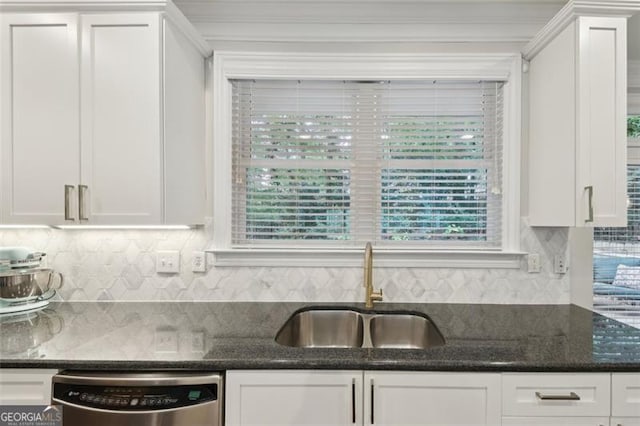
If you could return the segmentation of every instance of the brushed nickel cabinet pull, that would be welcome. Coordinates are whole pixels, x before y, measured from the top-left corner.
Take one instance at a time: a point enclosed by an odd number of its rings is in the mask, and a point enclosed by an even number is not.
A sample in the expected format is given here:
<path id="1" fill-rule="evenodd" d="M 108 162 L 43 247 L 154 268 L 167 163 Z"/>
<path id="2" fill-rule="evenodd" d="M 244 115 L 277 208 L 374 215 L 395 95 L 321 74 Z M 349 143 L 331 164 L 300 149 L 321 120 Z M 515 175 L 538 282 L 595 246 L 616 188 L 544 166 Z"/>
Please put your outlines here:
<path id="1" fill-rule="evenodd" d="M 543 394 L 540 392 L 535 392 L 536 397 L 540 400 L 564 400 L 579 401 L 581 397 L 574 392 L 571 392 L 567 395 L 555 395 Z"/>
<path id="2" fill-rule="evenodd" d="M 71 191 L 75 188 L 73 185 L 64 185 L 64 219 L 68 221 L 73 221 L 76 219 L 75 218 L 71 216 L 70 200 L 71 196 L 70 195 Z"/>
<path id="3" fill-rule="evenodd" d="M 85 193 L 89 186 L 85 185 L 79 185 L 79 220 L 82 221 L 86 221 L 90 219 L 85 215 Z"/>
<path id="4" fill-rule="evenodd" d="M 589 186 L 584 187 L 586 188 L 584 189 L 588 191 L 589 209 L 589 214 L 588 219 L 585 220 L 585 223 L 591 223 L 594 221 L 593 202 L 593 186 Z"/>

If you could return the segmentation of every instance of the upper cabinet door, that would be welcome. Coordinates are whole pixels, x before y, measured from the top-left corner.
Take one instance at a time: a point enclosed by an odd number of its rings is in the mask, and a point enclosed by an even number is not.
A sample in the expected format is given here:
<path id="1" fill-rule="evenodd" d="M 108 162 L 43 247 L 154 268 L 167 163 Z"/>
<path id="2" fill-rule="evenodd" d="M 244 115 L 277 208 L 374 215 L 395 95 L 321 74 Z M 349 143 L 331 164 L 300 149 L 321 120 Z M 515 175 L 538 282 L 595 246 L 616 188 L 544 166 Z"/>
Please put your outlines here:
<path id="1" fill-rule="evenodd" d="M 536 38 L 525 56 L 530 59 L 529 74 L 529 219 L 531 226 L 626 226 L 627 215 L 626 155 L 626 17 L 584 17 L 577 18 L 556 34 L 554 28 L 542 30 L 544 34 L 554 34 L 550 40 L 542 36 Z M 555 26 L 562 20 L 553 20 Z"/>
<path id="2" fill-rule="evenodd" d="M 152 13 L 81 15 L 82 38 L 81 63 L 81 185 L 79 189 L 80 219 L 93 225 L 108 224 L 162 224 L 162 176 L 161 91 L 160 16 Z"/>
<path id="3" fill-rule="evenodd" d="M 2 223 L 27 224 L 61 224 L 74 222 L 65 218 L 65 209 L 68 219 L 75 218 L 75 199 L 79 174 L 79 111 L 77 14 L 4 14 L 1 18 L 0 55 L 2 59 L 0 71 L 0 106 L 1 123 L 0 160 L 1 180 L 0 205 Z M 65 194 L 68 202 L 65 206 Z"/>
<path id="4" fill-rule="evenodd" d="M 627 139 L 626 132 L 627 106 L 626 97 L 627 89 L 626 26 L 627 22 L 625 18 L 580 17 L 578 21 L 579 41 L 577 79 L 578 144 L 577 191 L 578 198 L 577 225 L 612 226 L 626 226 L 627 199 L 626 170 L 626 159 Z"/>

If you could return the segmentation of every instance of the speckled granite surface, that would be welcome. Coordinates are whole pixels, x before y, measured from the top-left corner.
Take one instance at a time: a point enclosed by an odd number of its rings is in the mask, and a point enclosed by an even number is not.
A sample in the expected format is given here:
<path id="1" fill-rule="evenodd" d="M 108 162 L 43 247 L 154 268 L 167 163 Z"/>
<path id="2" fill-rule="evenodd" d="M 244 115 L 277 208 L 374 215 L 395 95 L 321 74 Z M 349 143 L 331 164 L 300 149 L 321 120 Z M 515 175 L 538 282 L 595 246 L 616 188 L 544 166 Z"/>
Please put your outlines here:
<path id="1" fill-rule="evenodd" d="M 379 349 L 306 349 L 281 346 L 274 341 L 277 331 L 292 313 L 307 305 L 300 303 L 231 303 L 153 302 L 82 303 L 58 302 L 38 312 L 0 318 L 0 367 L 66 368 L 83 369 L 197 369 L 216 370 L 239 369 L 365 369 L 476 371 L 640 371 L 640 331 L 576 306 L 562 305 L 381 304 L 376 306 L 377 311 L 407 310 L 426 314 L 436 323 L 446 341 L 446 345 L 425 350 Z"/>

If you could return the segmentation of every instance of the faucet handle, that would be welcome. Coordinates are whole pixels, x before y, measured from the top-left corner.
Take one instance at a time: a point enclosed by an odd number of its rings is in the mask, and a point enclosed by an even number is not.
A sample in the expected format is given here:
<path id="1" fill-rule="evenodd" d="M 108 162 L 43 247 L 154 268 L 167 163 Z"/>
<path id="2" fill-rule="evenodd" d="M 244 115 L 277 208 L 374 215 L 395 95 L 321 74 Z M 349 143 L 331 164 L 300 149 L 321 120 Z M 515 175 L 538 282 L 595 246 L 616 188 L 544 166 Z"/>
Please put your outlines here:
<path id="1" fill-rule="evenodd" d="M 372 291 L 371 294 L 371 300 L 376 301 L 382 301 L 383 299 L 383 291 L 384 290 L 380 289 L 377 291 Z"/>

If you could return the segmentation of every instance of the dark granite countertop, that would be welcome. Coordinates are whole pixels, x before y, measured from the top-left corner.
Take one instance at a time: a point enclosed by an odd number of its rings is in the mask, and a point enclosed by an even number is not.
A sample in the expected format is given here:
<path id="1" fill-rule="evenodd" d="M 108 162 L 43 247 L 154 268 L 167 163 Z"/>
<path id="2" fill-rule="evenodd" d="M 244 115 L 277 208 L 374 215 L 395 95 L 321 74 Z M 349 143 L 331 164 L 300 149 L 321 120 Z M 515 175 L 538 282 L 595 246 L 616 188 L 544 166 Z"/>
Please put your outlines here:
<path id="1" fill-rule="evenodd" d="M 297 303 L 111 302 L 99 303 L 57 302 L 40 311 L 0 318 L 0 367 L 6 368 L 139 369 L 189 369 L 216 370 L 239 369 L 354 369 L 476 371 L 640 371 L 640 330 L 625 325 L 573 305 L 479 305 L 457 304 L 397 304 L 385 303 L 375 306 L 378 311 L 407 310 L 426 314 L 436 323 L 446 341 L 446 345 L 425 350 L 385 349 L 306 349 L 281 346 L 274 341 L 277 331 L 292 313 L 309 304 Z M 332 306 L 363 306 L 330 304 Z"/>

